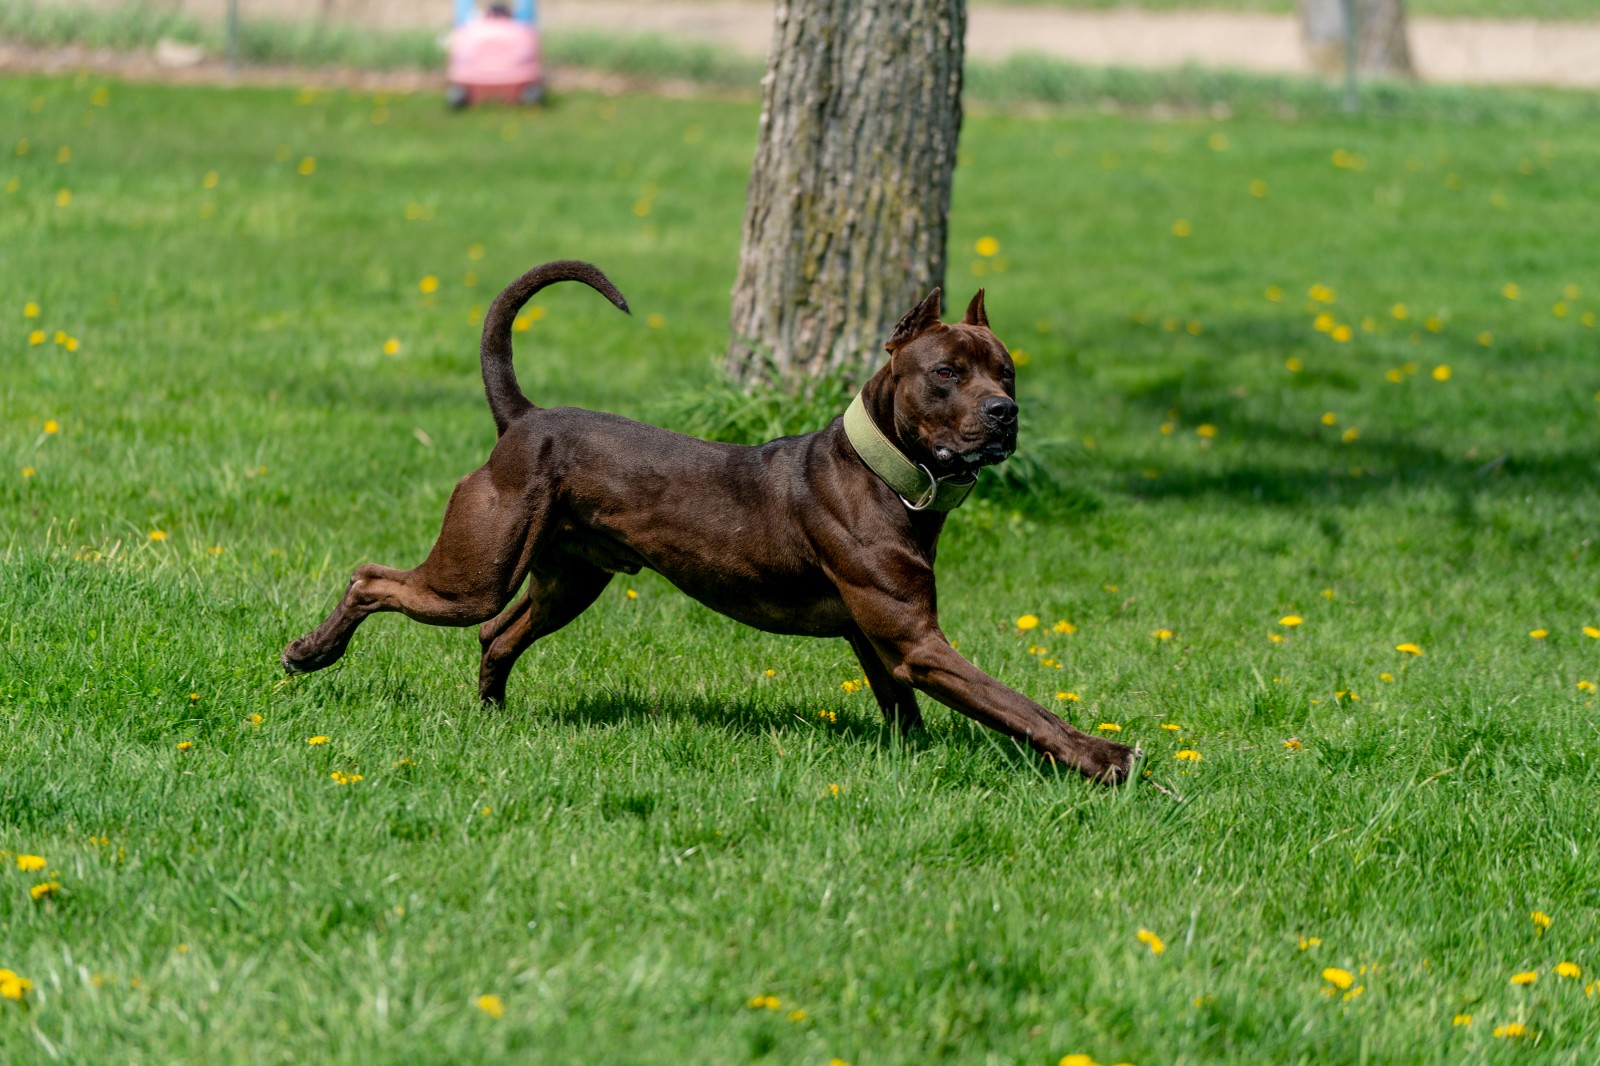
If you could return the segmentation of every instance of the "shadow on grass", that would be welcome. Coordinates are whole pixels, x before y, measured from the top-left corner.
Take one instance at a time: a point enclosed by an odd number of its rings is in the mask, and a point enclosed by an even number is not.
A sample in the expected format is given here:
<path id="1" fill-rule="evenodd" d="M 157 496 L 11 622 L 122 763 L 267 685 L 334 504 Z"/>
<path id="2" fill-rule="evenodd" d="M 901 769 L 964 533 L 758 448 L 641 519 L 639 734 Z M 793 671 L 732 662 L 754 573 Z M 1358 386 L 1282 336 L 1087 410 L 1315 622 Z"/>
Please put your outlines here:
<path id="1" fill-rule="evenodd" d="M 879 716 L 875 707 L 827 721 L 791 705 L 780 706 L 737 698 L 719 699 L 638 693 L 625 690 L 584 696 L 558 706 L 519 700 L 514 688 L 501 714 L 526 714 L 563 725 L 600 729 L 635 729 L 657 724 L 689 724 L 731 736 L 750 739 L 769 738 L 780 746 L 802 743 L 811 735 L 821 735 L 830 744 L 841 741 L 853 749 L 875 749 L 913 757 L 933 751 L 962 753 L 974 779 L 995 768 L 993 760 L 1003 761 L 1011 770 L 1030 769 L 1047 774 L 1053 771 L 1021 744 L 970 721 L 956 712 L 922 699 L 928 725 L 903 735 Z"/>
<path id="2" fill-rule="evenodd" d="M 1481 454 L 1443 449 L 1403 429 L 1385 433 L 1362 432 L 1358 439 L 1345 441 L 1337 428 L 1309 432 L 1302 415 L 1286 411 L 1274 418 L 1251 414 L 1247 398 L 1231 394 L 1230 361 L 1306 351 L 1305 327 L 1295 322 L 1252 318 L 1223 323 L 1201 338 L 1189 365 L 1161 372 L 1122 393 L 1129 406 L 1148 411 L 1153 422 L 1178 407 L 1186 424 L 1219 426 L 1222 440 L 1234 450 L 1243 443 L 1249 456 L 1158 471 L 1155 476 L 1133 461 L 1107 465 L 1117 485 L 1131 496 L 1149 499 L 1182 499 L 1214 495 L 1282 505 L 1318 504 L 1390 492 L 1396 487 L 1440 487 L 1459 496 L 1458 519 L 1471 521 L 1477 494 L 1498 483 L 1562 495 L 1600 479 L 1600 455 L 1588 447 L 1556 451 L 1541 446 L 1525 423 L 1509 434 L 1492 395 L 1478 398 L 1479 409 L 1463 415 L 1462 422 L 1498 415 L 1495 437 L 1504 443 Z M 1309 367 L 1278 387 L 1290 392 L 1336 389 L 1354 392 L 1373 367 Z M 1504 351 L 1532 350 L 1538 342 L 1502 338 Z M 1410 351 L 1391 357 L 1395 364 L 1416 359 Z M 1394 337 L 1372 342 L 1382 348 L 1401 344 Z M 1149 344 L 1147 331 L 1136 338 Z"/>

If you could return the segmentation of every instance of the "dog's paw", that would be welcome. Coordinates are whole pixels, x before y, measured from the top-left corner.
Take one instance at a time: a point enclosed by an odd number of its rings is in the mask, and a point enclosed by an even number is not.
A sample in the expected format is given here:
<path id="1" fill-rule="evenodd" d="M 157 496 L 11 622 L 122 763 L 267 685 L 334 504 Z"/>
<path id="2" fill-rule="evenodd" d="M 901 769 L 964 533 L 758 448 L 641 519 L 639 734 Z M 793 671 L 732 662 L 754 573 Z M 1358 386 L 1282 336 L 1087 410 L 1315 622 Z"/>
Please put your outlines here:
<path id="1" fill-rule="evenodd" d="M 1120 785 L 1134 778 L 1139 771 L 1144 758 L 1142 749 L 1125 745 L 1105 738 L 1091 735 L 1084 735 L 1075 762 L 1076 768 L 1086 777 L 1104 784 Z"/>
<path id="2" fill-rule="evenodd" d="M 342 648 L 331 652 L 316 648 L 307 637 L 301 637 L 287 644 L 281 653 L 280 660 L 286 674 L 290 675 L 314 672 L 330 665 L 338 659 L 342 653 Z"/>

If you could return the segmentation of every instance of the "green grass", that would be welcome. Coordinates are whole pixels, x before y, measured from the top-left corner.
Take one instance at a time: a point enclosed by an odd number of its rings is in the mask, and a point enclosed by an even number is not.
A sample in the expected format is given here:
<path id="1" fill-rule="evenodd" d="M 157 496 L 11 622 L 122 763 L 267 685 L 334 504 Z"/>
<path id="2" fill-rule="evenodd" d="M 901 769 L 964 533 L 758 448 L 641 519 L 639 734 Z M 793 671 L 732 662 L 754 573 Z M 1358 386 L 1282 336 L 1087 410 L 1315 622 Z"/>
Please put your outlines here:
<path id="1" fill-rule="evenodd" d="M 1027 361 L 1020 373 L 1028 455 L 1048 457 L 1058 486 L 1039 507 L 989 486 L 952 518 L 940 558 L 943 626 L 978 665 L 1089 728 L 1116 722 L 1185 801 L 1053 776 L 994 736 L 925 701 L 929 732 L 903 744 L 886 735 L 844 644 L 764 636 L 705 612 L 650 575 L 618 581 L 587 614 L 522 659 L 504 711 L 476 706 L 474 634 L 376 617 L 336 669 L 281 684 L 278 649 L 322 618 L 358 562 L 413 565 L 429 547 L 453 481 L 483 461 L 494 435 L 477 379 L 475 310 L 531 263 L 578 255 L 607 268 L 636 308 L 630 319 L 576 286 L 541 295 L 544 317 L 518 336 L 520 378 L 532 398 L 747 434 L 786 416 L 706 397 L 722 351 L 756 111 L 749 103 L 572 96 L 546 112 L 446 114 L 437 98 L 137 87 L 82 78 L 0 80 L 0 606 L 0 965 L 33 980 L 26 1006 L 0 1000 L 0 1046 L 8 1063 L 973 1062 L 1051 1063 L 1079 1051 L 1104 1063 L 1593 1062 L 1600 1039 L 1596 1002 L 1595 697 L 1577 682 L 1600 681 L 1597 472 L 1600 274 L 1587 218 L 1600 145 L 1593 117 L 1481 123 L 1338 117 L 1164 122 L 1116 116 L 969 117 L 954 197 L 951 302 L 984 284 L 996 329 Z M 1355 972 L 1358 998 L 1324 995 L 1324 967 Z M 1322 310 L 1353 332 L 1343 344 L 1312 326 Z"/>

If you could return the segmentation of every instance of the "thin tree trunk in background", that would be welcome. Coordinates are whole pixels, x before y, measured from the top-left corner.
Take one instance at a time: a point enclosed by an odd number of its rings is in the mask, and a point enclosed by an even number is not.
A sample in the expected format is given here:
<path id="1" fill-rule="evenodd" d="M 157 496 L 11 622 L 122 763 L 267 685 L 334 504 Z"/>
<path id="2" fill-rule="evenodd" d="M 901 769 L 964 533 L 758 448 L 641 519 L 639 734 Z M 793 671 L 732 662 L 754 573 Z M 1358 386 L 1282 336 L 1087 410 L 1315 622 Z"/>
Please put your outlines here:
<path id="1" fill-rule="evenodd" d="M 1405 0 L 1354 0 L 1356 35 L 1356 70 L 1358 74 L 1386 77 L 1414 77 L 1415 73 L 1406 33 Z M 1344 74 L 1346 58 L 1345 0 L 1300 0 L 1302 33 L 1313 68 L 1330 77 Z"/>
<path id="2" fill-rule="evenodd" d="M 765 381 L 794 387 L 825 373 L 841 372 L 860 380 L 881 362 L 886 336 L 901 316 L 943 281 L 950 191 L 960 125 L 965 0 L 778 0 L 757 148 L 749 187 L 738 276 L 733 294 L 728 374 L 742 384 Z"/>

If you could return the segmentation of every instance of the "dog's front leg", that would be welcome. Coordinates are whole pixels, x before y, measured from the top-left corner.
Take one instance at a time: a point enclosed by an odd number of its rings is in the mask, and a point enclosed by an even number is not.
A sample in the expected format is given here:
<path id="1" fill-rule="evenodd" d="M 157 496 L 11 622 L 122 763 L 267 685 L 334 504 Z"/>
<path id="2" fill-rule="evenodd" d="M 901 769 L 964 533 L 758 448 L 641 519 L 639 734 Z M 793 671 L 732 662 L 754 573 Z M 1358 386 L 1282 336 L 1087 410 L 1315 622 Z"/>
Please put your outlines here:
<path id="1" fill-rule="evenodd" d="M 840 591 L 858 626 L 895 681 L 912 687 L 991 728 L 1022 741 L 1046 757 L 1101 782 L 1119 783 L 1131 777 L 1139 759 L 1136 749 L 1077 730 L 1040 705 L 985 674 L 953 649 L 936 623 L 931 572 L 912 567 L 880 568 L 876 574 L 895 573 L 893 591 L 865 581 L 843 586 Z"/>
<path id="2" fill-rule="evenodd" d="M 904 735 L 922 727 L 923 721 L 916 701 L 914 688 L 896 679 L 864 633 L 857 630 L 848 637 L 886 721 Z"/>
<path id="3" fill-rule="evenodd" d="M 1107 783 L 1121 783 L 1131 776 L 1139 758 L 1135 749 L 1077 730 L 1042 706 L 988 676 L 955 651 L 936 627 L 911 641 L 892 641 L 883 650 L 893 673 L 940 702 L 996 730 L 1023 741 L 1048 758 L 1075 769 L 1087 777 Z"/>

